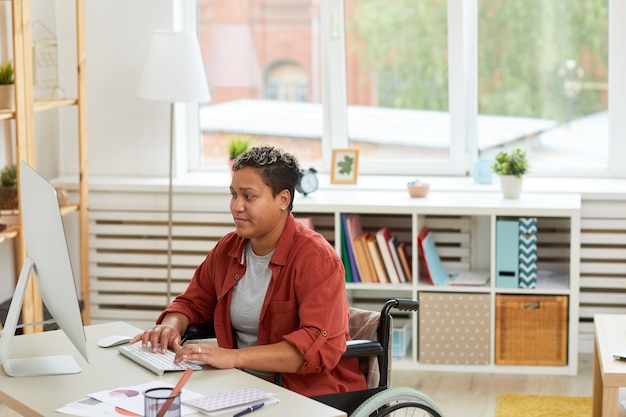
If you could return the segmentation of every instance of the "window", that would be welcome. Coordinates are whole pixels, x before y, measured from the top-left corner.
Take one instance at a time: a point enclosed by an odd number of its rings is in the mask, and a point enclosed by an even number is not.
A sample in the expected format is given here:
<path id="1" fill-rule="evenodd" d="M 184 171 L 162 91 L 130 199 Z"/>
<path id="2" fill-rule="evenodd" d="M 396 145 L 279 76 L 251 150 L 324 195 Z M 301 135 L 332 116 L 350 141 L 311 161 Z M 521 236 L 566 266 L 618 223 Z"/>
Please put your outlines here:
<path id="1" fill-rule="evenodd" d="M 213 101 L 200 108 L 201 141 L 200 166 L 216 166 L 222 170 L 228 161 L 227 144 L 230 137 L 243 134 L 251 136 L 253 144 L 273 144 L 296 154 L 303 166 L 321 166 L 322 109 L 320 88 L 321 82 L 320 68 L 319 5 L 310 0 L 279 0 L 252 2 L 233 2 L 218 0 L 198 0 L 198 32 Z"/>
<path id="2" fill-rule="evenodd" d="M 495 129 L 483 129 L 478 139 L 480 155 L 490 156 L 502 147 L 520 146 L 528 150 L 532 171 L 547 173 L 556 167 L 559 171 L 576 169 L 597 170 L 606 169 L 608 149 L 608 0 L 554 0 L 547 2 L 539 0 L 478 0 L 478 83 L 479 125 L 492 121 Z"/>
<path id="3" fill-rule="evenodd" d="M 273 143 L 297 154 L 304 166 L 329 169 L 332 148 L 360 148 L 360 173 L 417 175 L 438 174 L 467 175 L 475 158 L 491 158 L 502 148 L 523 147 L 529 151 L 532 175 L 626 175 L 626 168 L 616 155 L 626 153 L 626 141 L 616 134 L 626 128 L 626 82 L 608 74 L 626 72 L 626 58 L 622 58 L 623 43 L 609 42 L 609 38 L 624 39 L 626 30 L 617 24 L 626 18 L 626 5 L 618 0 L 325 0 L 262 0 L 242 6 L 216 0 L 198 0 L 199 30 L 213 101 L 200 110 L 202 137 L 200 166 L 226 164 L 226 141 L 231 134 L 251 134 L 258 143 Z"/>

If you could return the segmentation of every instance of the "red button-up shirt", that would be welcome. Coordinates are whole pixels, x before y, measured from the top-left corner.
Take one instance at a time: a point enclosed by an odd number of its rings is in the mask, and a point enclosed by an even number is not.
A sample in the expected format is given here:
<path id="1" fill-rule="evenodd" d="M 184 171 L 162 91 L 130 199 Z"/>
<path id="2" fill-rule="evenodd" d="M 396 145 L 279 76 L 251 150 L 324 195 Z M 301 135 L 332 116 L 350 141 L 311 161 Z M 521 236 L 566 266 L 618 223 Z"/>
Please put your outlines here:
<path id="1" fill-rule="evenodd" d="M 318 233 L 302 225 L 290 215 L 269 264 L 272 276 L 261 311 L 258 328 L 258 345 L 272 344 L 285 340 L 297 348 L 305 361 L 295 374 L 283 374 L 282 383 L 287 389 L 309 396 L 366 389 L 365 377 L 359 367 L 357 359 L 341 359 L 349 338 L 348 329 L 349 307 L 346 296 L 344 267 L 333 247 Z M 179 312 L 187 316 L 193 325 L 213 319 L 219 347 L 235 348 L 235 340 L 230 320 L 230 310 L 233 288 L 245 272 L 244 247 L 247 240 L 233 232 L 222 237 L 196 271 L 187 289 L 162 313 L 157 322 L 161 321 L 164 315 L 171 312 Z"/>

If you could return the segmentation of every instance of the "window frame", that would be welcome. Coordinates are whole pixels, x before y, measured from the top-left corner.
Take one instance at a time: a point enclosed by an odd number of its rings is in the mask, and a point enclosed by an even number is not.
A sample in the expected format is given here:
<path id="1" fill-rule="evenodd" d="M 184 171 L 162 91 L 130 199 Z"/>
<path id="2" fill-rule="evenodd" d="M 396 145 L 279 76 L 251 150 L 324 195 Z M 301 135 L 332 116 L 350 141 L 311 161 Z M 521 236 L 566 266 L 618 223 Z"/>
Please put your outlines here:
<path id="1" fill-rule="evenodd" d="M 478 0 L 448 0 L 448 32 L 450 141 L 449 158 L 440 160 L 428 159 L 397 159 L 391 164 L 389 159 L 362 157 L 360 161 L 360 175 L 444 175 L 465 176 L 472 175 L 472 168 L 478 156 L 477 134 L 478 102 L 477 92 L 478 72 L 477 54 Z M 329 173 L 333 148 L 348 148 L 347 96 L 344 0 L 318 0 L 320 5 L 320 20 L 323 123 L 322 150 L 323 166 L 321 172 Z M 566 176 L 607 177 L 626 178 L 626 166 L 620 156 L 626 154 L 626 138 L 622 132 L 626 132 L 626 78 L 618 74 L 626 74 L 626 47 L 616 40 L 626 38 L 626 26 L 618 23 L 626 20 L 626 3 L 619 0 L 609 0 L 609 62 L 608 77 L 609 143 L 607 169 L 593 171 L 562 167 L 550 172 L 540 172 L 533 170 L 529 175 L 561 177 Z M 187 160 L 186 169 L 207 171 L 219 168 L 205 167 L 200 166 L 201 141 L 191 132 L 196 125 L 201 138 L 197 105 L 186 105 L 185 109 L 196 116 L 188 115 L 183 123 L 187 124 Z M 181 2 L 185 11 L 182 15 L 186 27 L 198 28 L 195 13 L 190 14 L 189 2 Z"/>

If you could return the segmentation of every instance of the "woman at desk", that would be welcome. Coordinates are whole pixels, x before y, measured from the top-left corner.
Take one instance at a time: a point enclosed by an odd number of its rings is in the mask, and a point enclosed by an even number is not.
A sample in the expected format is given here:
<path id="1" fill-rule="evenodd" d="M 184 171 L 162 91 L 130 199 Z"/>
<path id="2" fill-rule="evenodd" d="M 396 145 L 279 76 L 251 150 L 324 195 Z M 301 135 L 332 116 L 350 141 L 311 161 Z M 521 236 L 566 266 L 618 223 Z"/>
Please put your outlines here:
<path id="1" fill-rule="evenodd" d="M 333 247 L 319 234 L 296 221 L 291 213 L 295 189 L 300 177 L 300 168 L 295 156 L 270 146 L 252 147 L 236 159 L 233 166 L 230 207 L 236 230 L 220 239 L 196 271 L 188 287 L 159 316 L 156 326 L 135 337 L 131 343 L 141 340 L 144 347 L 151 345 L 153 350 L 172 348 L 177 352 L 175 361 L 188 360 L 202 361 L 216 368 L 238 368 L 282 374 L 283 387 L 308 396 L 366 389 L 365 379 L 356 359 L 341 359 L 349 338 L 348 327 L 349 307 L 346 299 L 344 266 Z M 219 347 L 188 343 L 181 347 L 181 335 L 190 324 L 199 324 L 212 319 Z"/>

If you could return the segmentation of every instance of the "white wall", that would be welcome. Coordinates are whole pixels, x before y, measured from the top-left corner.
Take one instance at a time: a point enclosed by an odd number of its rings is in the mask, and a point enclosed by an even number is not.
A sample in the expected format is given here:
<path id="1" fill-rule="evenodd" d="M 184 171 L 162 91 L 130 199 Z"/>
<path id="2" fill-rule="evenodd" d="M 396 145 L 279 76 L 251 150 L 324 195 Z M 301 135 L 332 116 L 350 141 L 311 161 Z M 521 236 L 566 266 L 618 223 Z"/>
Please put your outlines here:
<path id="1" fill-rule="evenodd" d="M 107 176 L 129 175 L 167 177 L 169 156 L 169 104 L 136 100 L 135 93 L 152 30 L 173 30 L 173 0 L 85 0 L 88 137 L 88 175 Z M 37 154 L 37 169 L 47 178 L 77 174 L 77 113 L 75 107 L 38 114 L 36 118 Z M 40 20 L 57 35 L 58 45 L 59 80 L 66 96 L 75 97 L 77 93 L 76 80 L 75 0 L 33 2 L 32 21 Z M 20 270 L 13 263 L 13 244 L 4 241 L 0 246 L 0 302 L 10 297 L 14 287 L 14 278 Z M 7 154 L 7 134 L 11 139 L 14 131 L 4 123 L 0 135 L 0 163 L 12 159 Z M 74 236 L 76 227 L 74 219 L 65 219 L 69 235 Z M 3 7 L 0 17 L 3 21 L 10 18 L 7 7 Z M 70 251 L 74 258 L 77 251 L 75 242 L 69 240 Z M 11 46 L 11 41 L 1 36 L 3 45 Z M 13 56 L 3 49 L 1 56 Z M 0 2 L 3 6 L 9 2 Z"/>
<path id="2" fill-rule="evenodd" d="M 135 98 L 135 93 L 152 32 L 156 29 L 172 29 L 172 0 L 86 0 L 86 34 L 88 95 L 87 99 L 88 125 L 89 175 L 107 176 L 111 175 L 168 176 L 169 104 L 143 101 Z M 64 174 L 76 174 L 76 140 L 64 141 L 60 165 Z M 61 118 L 61 130 L 63 137 L 75 137 L 76 122 L 69 116 Z M 75 61 L 67 59 L 62 72 L 71 74 L 73 69 L 66 66 Z M 59 21 L 72 14 L 58 10 Z"/>

